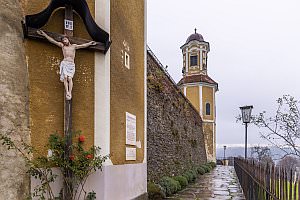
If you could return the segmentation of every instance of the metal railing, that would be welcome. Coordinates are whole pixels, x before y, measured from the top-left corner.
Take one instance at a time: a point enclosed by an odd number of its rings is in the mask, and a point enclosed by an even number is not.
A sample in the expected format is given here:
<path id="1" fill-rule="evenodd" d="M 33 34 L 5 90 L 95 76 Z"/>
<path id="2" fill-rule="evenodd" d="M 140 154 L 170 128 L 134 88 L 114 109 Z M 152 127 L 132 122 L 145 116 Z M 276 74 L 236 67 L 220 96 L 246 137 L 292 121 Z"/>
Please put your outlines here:
<path id="1" fill-rule="evenodd" d="M 283 168 L 275 167 L 275 165 L 264 164 L 256 162 L 253 160 L 247 160 L 239 158 L 235 158 L 234 163 L 234 167 L 239 180 L 243 190 L 245 196 L 247 200 L 298 200 L 300 193 L 300 183 L 299 174 L 292 170 L 289 171 Z"/>

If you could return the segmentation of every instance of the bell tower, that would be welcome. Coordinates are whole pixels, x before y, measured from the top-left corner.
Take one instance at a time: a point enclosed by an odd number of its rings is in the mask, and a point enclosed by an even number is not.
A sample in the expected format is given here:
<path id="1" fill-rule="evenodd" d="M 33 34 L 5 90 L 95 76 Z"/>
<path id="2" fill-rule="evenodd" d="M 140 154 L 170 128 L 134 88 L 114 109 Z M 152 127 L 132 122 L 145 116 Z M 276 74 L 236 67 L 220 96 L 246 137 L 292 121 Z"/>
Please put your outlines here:
<path id="1" fill-rule="evenodd" d="M 210 49 L 209 43 L 205 41 L 201 34 L 197 33 L 197 29 L 195 29 L 195 32 L 189 36 L 183 46 L 180 47 L 182 51 L 183 59 L 183 66 L 182 71 L 183 77 L 178 83 L 178 85 L 181 89 L 184 94 L 190 101 L 198 112 L 201 117 L 203 121 L 203 132 L 205 139 L 206 148 L 207 156 L 208 160 L 212 161 L 216 161 L 216 115 L 215 94 L 218 90 L 218 85 L 213 79 L 208 76 L 207 65 L 207 60 Z"/>
<path id="2" fill-rule="evenodd" d="M 197 29 L 195 29 L 195 33 L 189 36 L 185 43 L 181 48 L 183 56 L 183 71 L 182 69 L 183 76 L 189 75 L 193 75 L 198 74 L 207 75 L 207 55 L 210 50 L 210 48 L 209 43 L 204 41 L 203 37 L 201 34 L 197 33 Z"/>

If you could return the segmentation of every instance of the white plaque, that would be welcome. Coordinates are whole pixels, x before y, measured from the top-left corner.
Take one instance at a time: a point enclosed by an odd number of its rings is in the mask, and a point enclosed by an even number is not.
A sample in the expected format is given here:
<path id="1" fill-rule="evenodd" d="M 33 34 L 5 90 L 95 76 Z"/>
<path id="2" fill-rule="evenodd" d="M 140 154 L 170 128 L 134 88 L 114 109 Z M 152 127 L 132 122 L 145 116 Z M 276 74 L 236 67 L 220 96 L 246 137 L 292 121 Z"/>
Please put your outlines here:
<path id="1" fill-rule="evenodd" d="M 65 20 L 67 19 L 64 20 L 65 26 L 66 31 L 67 30 L 71 30 L 72 32 L 73 28 L 73 21 L 71 20 Z"/>
<path id="2" fill-rule="evenodd" d="M 136 160 L 136 148 L 128 147 L 126 147 L 126 160 Z"/>
<path id="3" fill-rule="evenodd" d="M 136 145 L 136 116 L 131 114 L 127 112 L 126 113 L 126 144 L 129 145 Z"/>

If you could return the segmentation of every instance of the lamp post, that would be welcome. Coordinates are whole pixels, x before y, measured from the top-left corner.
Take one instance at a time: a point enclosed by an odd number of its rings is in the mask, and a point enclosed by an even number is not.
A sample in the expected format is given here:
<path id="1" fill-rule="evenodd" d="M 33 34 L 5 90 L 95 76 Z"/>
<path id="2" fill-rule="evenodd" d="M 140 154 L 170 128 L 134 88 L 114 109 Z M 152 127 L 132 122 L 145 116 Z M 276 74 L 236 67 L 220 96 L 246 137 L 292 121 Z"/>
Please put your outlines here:
<path id="1" fill-rule="evenodd" d="M 246 106 L 240 107 L 242 114 L 242 120 L 245 125 L 245 159 L 247 159 L 247 131 L 248 123 L 250 123 L 251 116 L 251 112 L 253 108 L 252 104 L 251 106 Z"/>
<path id="2" fill-rule="evenodd" d="M 224 161 L 225 163 L 226 155 L 226 146 L 222 146 L 224 147 Z"/>

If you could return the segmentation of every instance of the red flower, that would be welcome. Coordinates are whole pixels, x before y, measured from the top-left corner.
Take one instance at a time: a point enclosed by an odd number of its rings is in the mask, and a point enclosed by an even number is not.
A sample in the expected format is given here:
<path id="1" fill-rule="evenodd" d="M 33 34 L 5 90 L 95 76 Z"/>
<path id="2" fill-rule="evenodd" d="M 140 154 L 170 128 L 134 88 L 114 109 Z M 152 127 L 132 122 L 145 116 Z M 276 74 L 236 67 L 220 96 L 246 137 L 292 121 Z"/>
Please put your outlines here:
<path id="1" fill-rule="evenodd" d="M 93 156 L 90 154 L 86 155 L 87 160 L 88 159 L 91 159 Z"/>
<path id="2" fill-rule="evenodd" d="M 80 135 L 78 139 L 80 143 L 81 142 L 84 142 L 85 140 L 85 136 L 84 135 Z"/>
<path id="3" fill-rule="evenodd" d="M 74 155 L 70 155 L 69 157 L 72 162 L 75 158 L 75 156 Z"/>

